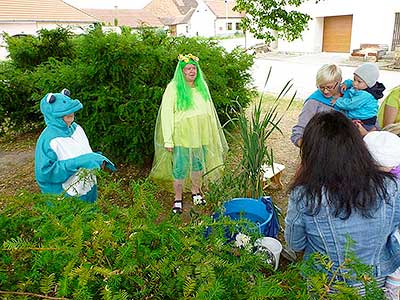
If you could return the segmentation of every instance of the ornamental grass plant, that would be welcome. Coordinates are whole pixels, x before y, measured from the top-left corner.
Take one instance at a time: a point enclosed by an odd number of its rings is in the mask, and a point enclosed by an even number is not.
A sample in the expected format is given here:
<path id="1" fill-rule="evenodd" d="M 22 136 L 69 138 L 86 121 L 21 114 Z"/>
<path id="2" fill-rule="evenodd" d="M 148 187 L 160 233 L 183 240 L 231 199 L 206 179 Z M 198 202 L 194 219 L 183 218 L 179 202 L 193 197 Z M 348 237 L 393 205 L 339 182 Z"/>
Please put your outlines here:
<path id="1" fill-rule="evenodd" d="M 234 113 L 235 117 L 229 119 L 228 123 L 233 123 L 235 128 L 234 132 L 238 132 L 237 138 L 228 132 L 233 139 L 238 138 L 239 140 L 241 159 L 236 171 L 238 175 L 238 183 L 243 196 L 257 199 L 263 195 L 263 165 L 268 165 L 273 166 L 274 159 L 273 150 L 269 145 L 268 140 L 271 135 L 274 131 L 282 132 L 279 128 L 279 124 L 285 113 L 289 108 L 295 98 L 296 92 L 292 95 L 286 109 L 281 113 L 278 112 L 278 107 L 282 98 L 286 97 L 293 85 L 290 80 L 288 81 L 269 107 L 265 108 L 265 104 L 263 100 L 264 94 L 263 92 L 254 105 L 249 108 L 250 114 L 248 115 L 244 107 L 238 102 L 238 111 Z M 270 77 L 272 69 L 270 67 L 264 86 L 264 91 Z"/>

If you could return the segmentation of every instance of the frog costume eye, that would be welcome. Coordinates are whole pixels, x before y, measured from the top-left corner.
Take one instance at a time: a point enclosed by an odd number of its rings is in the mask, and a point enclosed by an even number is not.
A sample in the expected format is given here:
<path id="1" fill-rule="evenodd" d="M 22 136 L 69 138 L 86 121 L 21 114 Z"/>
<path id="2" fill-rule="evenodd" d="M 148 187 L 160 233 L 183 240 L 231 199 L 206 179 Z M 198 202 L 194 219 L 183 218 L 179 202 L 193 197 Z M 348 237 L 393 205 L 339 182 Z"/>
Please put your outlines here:
<path id="1" fill-rule="evenodd" d="M 51 93 L 49 93 L 46 99 L 46 102 L 52 104 L 50 103 L 54 103 L 56 99 L 56 97 Z"/>
<path id="2" fill-rule="evenodd" d="M 60 92 L 66 96 L 70 97 L 71 93 L 68 89 L 65 88 Z"/>

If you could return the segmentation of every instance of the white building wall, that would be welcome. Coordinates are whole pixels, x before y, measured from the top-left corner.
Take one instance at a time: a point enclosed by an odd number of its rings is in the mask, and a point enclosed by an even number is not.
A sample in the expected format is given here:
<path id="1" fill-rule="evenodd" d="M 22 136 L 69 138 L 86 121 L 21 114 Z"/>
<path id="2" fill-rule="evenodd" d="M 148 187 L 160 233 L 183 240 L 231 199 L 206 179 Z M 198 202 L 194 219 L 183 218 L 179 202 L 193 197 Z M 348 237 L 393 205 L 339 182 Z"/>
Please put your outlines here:
<path id="1" fill-rule="evenodd" d="M 232 35 L 236 33 L 243 33 L 242 29 L 237 29 L 237 24 L 240 24 L 241 20 L 240 18 L 219 18 L 215 20 L 216 35 L 219 36 L 227 36 Z M 232 29 L 230 30 L 229 31 L 227 24 L 229 23 L 233 24 L 232 25 Z"/>
<path id="2" fill-rule="evenodd" d="M 379 2 L 375 0 L 326 0 L 316 3 L 310 1 L 305 3 L 300 7 L 300 11 L 308 14 L 314 19 L 309 22 L 308 28 L 303 33 L 302 38 L 290 43 L 282 40 L 278 40 L 278 50 L 283 51 L 312 52 L 318 52 L 322 51 L 323 28 L 323 18 L 329 16 L 353 15 L 352 33 L 350 49 L 358 49 L 361 43 L 382 44 L 388 45 L 390 51 L 393 35 L 395 13 L 400 11 L 400 0 L 380 0 Z"/>
<path id="3" fill-rule="evenodd" d="M 14 35 L 21 34 L 35 35 L 38 29 L 36 22 L 22 22 L 20 23 L 0 23 L 0 30 L 1 32 L 5 32 L 12 36 Z"/>
<path id="4" fill-rule="evenodd" d="M 351 49 L 359 48 L 360 44 L 370 43 L 377 44 L 384 44 L 388 45 L 390 51 L 392 42 L 395 18 L 395 13 L 400 11 L 400 4 L 397 10 L 391 10 L 383 8 L 380 10 L 373 11 L 369 11 L 364 13 L 358 13 L 353 16 L 353 25 L 351 45 Z"/>
<path id="5" fill-rule="evenodd" d="M 202 1 L 198 0 L 198 5 L 193 14 L 190 20 L 190 24 L 189 33 L 190 36 L 195 36 L 210 37 L 215 36 L 215 21 L 216 17 L 207 5 Z"/>
<path id="6" fill-rule="evenodd" d="M 177 24 L 176 27 L 176 35 L 179 36 L 188 36 L 189 34 L 189 29 L 190 25 L 188 24 Z"/>
<path id="7" fill-rule="evenodd" d="M 279 40 L 277 44 L 278 44 L 278 51 L 297 52 L 309 52 L 313 53 L 322 51 L 323 26 L 323 18 L 315 18 L 309 22 L 309 28 L 303 32 L 301 40 L 300 38 L 292 42 L 289 42 L 285 40 Z"/>
<path id="8" fill-rule="evenodd" d="M 93 24 L 87 23 L 60 23 L 42 22 L 38 22 L 37 24 L 38 30 L 43 29 L 49 29 L 47 30 L 55 29 L 59 27 L 69 28 L 73 34 L 80 34 L 85 33 L 85 32 L 88 28 L 93 26 Z"/>

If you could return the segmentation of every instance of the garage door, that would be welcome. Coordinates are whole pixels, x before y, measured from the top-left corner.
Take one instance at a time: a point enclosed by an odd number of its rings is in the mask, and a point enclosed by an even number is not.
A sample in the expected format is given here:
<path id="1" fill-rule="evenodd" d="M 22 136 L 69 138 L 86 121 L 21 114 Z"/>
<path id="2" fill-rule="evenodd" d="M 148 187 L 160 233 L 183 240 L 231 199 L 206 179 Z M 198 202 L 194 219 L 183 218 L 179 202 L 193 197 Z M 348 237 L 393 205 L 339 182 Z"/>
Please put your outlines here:
<path id="1" fill-rule="evenodd" d="M 347 16 L 342 16 L 324 17 L 323 44 L 322 51 L 327 52 L 350 52 L 351 35 L 352 27 L 352 15 L 345 15 Z"/>

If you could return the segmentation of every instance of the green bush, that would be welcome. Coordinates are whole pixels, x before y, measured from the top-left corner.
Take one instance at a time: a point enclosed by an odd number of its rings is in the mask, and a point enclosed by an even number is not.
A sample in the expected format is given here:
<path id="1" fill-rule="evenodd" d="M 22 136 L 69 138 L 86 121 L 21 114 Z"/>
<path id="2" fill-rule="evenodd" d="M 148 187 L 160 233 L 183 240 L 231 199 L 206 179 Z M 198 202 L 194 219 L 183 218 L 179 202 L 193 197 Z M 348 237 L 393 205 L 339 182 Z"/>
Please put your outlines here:
<path id="1" fill-rule="evenodd" d="M 21 37 L 11 37 L 5 33 L 5 40 L 8 46 L 9 57 L 11 58 L 16 66 L 21 69 L 32 69 L 51 58 L 59 60 L 66 59 L 72 59 L 74 56 L 74 49 L 72 46 L 72 42 L 71 38 L 72 34 L 68 28 L 59 27 L 52 30 L 42 29 L 38 31 L 38 37 L 31 36 Z"/>
<path id="2" fill-rule="evenodd" d="M 0 136 L 7 131 L 3 124 L 5 120 L 9 120 L 7 123 L 8 127 L 15 130 L 20 130 L 33 122 L 37 123 L 40 117 L 40 111 L 39 113 L 36 99 L 31 98 L 34 88 L 34 82 L 32 82 L 30 74 L 21 70 L 16 68 L 11 62 L 7 61 L 0 64 Z"/>
<path id="3" fill-rule="evenodd" d="M 17 46 L 36 49 L 36 44 L 44 39 L 40 37 L 36 38 L 29 37 L 15 40 L 9 39 L 14 51 L 14 58 L 6 71 L 0 73 L 0 113 L 14 121 L 15 127 L 32 118 L 41 121 L 37 103 L 47 92 L 57 92 L 66 87 L 72 92 L 72 97 L 81 100 L 84 106 L 83 110 L 77 114 L 77 120 L 84 128 L 94 149 L 108 154 L 115 160 L 139 163 L 150 161 L 153 155 L 153 135 L 156 118 L 164 89 L 173 76 L 179 53 L 192 53 L 200 58 L 200 63 L 208 83 L 218 113 L 223 124 L 228 118 L 226 112 L 232 114 L 237 105 L 236 98 L 244 108 L 251 101 L 253 94 L 250 85 L 251 80 L 250 71 L 253 61 L 253 57 L 237 50 L 228 53 L 213 41 L 199 38 L 169 37 L 163 32 L 145 29 L 133 34 L 125 30 L 119 35 L 114 33 L 104 34 L 100 28 L 96 28 L 88 34 L 73 38 L 69 37 L 69 32 L 64 32 L 72 51 L 59 51 L 43 60 L 32 59 L 30 63 L 15 54 L 24 51 Z M 1 79 L 8 80 L 12 77 L 13 85 L 8 85 Z M 21 91 L 17 91 L 22 84 L 26 87 Z M 31 110 L 32 115 L 28 115 L 26 110 Z M 63 48 L 68 43 L 60 43 Z M 26 109 L 18 111 L 23 105 Z M 13 105 L 6 99 L 12 99 Z"/>

